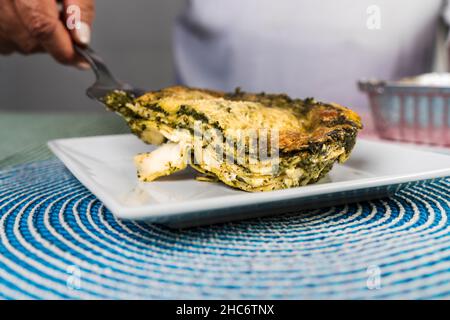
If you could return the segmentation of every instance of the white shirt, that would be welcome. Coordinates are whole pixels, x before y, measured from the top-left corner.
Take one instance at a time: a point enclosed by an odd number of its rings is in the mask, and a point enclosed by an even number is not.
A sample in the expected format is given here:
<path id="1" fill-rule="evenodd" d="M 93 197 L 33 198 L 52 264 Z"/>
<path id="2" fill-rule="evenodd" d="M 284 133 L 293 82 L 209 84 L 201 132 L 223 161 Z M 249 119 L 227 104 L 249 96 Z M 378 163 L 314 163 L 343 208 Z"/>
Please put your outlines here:
<path id="1" fill-rule="evenodd" d="M 284 92 L 294 97 L 314 97 L 319 100 L 334 101 L 365 113 L 367 104 L 366 96 L 358 92 L 356 81 L 362 78 L 396 79 L 430 71 L 431 67 L 437 25 L 444 8 L 443 0 L 238 0 L 191 0 L 177 22 L 174 41 L 177 75 L 180 82 L 192 86 L 229 90 L 239 86 L 248 91 Z"/>

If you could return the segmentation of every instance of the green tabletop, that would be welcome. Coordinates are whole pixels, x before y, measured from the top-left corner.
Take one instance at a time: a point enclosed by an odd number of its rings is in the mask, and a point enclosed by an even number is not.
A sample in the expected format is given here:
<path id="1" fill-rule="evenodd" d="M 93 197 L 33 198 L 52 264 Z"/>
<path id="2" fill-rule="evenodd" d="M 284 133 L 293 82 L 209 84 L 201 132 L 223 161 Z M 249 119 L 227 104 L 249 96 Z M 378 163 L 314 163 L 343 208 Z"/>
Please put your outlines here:
<path id="1" fill-rule="evenodd" d="M 113 113 L 93 113 L 89 114 L 83 113 L 22 113 L 0 112 L 0 169 L 13 165 L 34 161 L 49 159 L 53 156 L 46 145 L 47 141 L 52 139 L 85 136 L 127 133 L 129 131 L 123 120 Z"/>

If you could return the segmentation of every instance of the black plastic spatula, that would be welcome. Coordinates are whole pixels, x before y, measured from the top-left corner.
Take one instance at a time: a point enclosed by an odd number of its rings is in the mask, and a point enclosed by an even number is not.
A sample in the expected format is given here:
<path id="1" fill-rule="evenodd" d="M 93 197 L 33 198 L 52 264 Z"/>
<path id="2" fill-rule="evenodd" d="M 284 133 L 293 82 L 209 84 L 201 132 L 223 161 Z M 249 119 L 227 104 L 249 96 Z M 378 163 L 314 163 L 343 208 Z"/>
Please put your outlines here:
<path id="1" fill-rule="evenodd" d="M 78 53 L 87 60 L 96 76 L 96 81 L 86 92 L 90 98 L 98 101 L 103 104 L 104 104 L 103 98 L 109 93 L 115 90 L 122 90 L 136 97 L 143 95 L 146 91 L 142 89 L 136 88 L 126 83 L 124 83 L 116 79 L 109 70 L 109 69 L 100 57 L 89 47 L 81 48 L 83 47 L 76 46 L 75 48 Z"/>

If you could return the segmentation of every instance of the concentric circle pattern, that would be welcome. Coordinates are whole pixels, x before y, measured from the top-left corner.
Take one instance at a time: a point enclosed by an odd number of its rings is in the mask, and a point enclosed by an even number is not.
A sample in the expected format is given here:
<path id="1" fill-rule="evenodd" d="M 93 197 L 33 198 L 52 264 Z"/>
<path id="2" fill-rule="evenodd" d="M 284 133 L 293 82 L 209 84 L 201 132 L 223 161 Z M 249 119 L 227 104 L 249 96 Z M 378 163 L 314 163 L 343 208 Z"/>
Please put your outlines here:
<path id="1" fill-rule="evenodd" d="M 0 298 L 160 298 L 240 299 L 295 298 L 450 298 L 450 224 L 448 220 L 450 200 L 450 178 L 405 188 L 391 198 L 336 207 L 186 230 L 173 230 L 157 225 L 119 221 L 55 159 L 16 167 L 0 173 Z"/>

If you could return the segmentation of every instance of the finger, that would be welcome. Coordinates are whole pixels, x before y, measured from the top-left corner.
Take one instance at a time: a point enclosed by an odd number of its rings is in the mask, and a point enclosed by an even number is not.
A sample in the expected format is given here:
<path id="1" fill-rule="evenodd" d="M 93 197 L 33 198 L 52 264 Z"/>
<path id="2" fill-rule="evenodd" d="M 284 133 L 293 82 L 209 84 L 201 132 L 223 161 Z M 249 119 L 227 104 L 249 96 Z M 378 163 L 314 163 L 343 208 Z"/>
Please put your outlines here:
<path id="1" fill-rule="evenodd" d="M 60 20 L 56 1 L 52 0 L 14 0 L 14 4 L 21 21 L 31 36 L 48 52 L 58 61 L 64 64 L 71 64 L 76 63 L 76 56 L 70 35 L 68 31 Z"/>
<path id="2" fill-rule="evenodd" d="M 64 0 L 63 3 L 64 11 L 66 18 L 66 27 L 69 29 L 73 39 L 79 44 L 84 45 L 89 45 L 91 38 L 91 33 L 92 23 L 94 19 L 95 11 L 95 5 L 94 0 Z"/>
<path id="3" fill-rule="evenodd" d="M 19 51 L 17 47 L 14 43 L 0 39 L 0 54 L 3 55 L 8 55 L 13 53 L 17 51 Z"/>
<path id="4" fill-rule="evenodd" d="M 4 49 L 5 52 L 9 52 L 12 50 L 17 51 L 24 54 L 30 54 L 37 51 L 39 46 L 37 42 L 31 37 L 26 29 L 22 23 L 17 17 L 17 13 L 12 0 L 1 1 L 2 9 L 2 16 L 3 28 L 1 28 L 0 32 L 3 36 L 0 35 L 0 38 L 4 39 L 8 39 L 9 45 L 6 44 L 7 48 Z"/>

